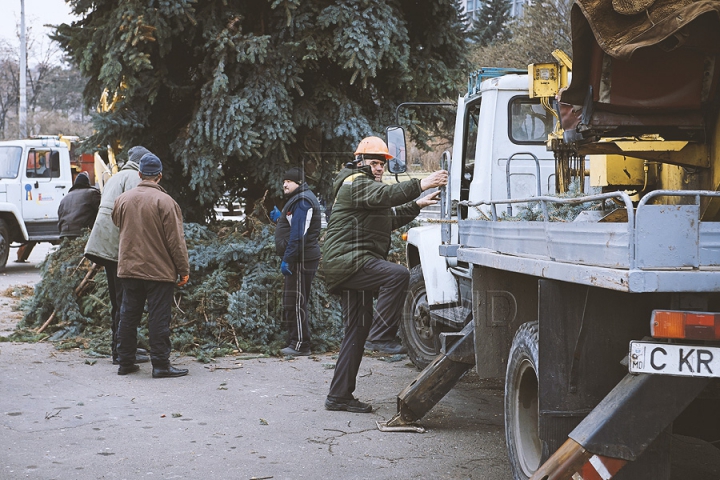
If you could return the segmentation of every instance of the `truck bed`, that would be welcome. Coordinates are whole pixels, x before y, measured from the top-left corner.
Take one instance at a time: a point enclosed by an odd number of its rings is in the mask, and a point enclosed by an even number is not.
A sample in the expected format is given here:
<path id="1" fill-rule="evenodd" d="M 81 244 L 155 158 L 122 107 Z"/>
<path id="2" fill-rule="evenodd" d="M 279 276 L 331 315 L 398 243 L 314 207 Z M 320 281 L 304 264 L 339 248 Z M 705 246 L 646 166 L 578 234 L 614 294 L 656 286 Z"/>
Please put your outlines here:
<path id="1" fill-rule="evenodd" d="M 572 222 L 528 221 L 485 221 L 477 219 L 459 221 L 460 246 L 458 250 L 458 261 L 541 277 L 629 292 L 695 292 L 718 291 L 720 287 L 720 222 L 700 222 L 699 197 L 704 196 L 716 196 L 716 192 L 694 191 L 657 191 L 647 195 L 634 210 L 627 201 L 627 222 L 576 221 Z M 696 205 L 654 205 L 647 202 L 662 196 L 696 197 Z M 561 203 L 579 203 L 577 199 Z M 559 200 L 546 198 L 548 202 Z"/>

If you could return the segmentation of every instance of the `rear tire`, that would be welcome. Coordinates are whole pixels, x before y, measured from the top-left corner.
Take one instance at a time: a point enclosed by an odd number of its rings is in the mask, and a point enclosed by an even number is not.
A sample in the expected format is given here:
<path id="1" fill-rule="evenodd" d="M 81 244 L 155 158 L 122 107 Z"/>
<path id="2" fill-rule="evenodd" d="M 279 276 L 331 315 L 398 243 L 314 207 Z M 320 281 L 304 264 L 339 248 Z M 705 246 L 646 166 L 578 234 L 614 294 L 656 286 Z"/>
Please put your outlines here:
<path id="1" fill-rule="evenodd" d="M 4 270 L 8 261 L 10 246 L 9 230 L 6 222 L 0 219 L 0 271 Z"/>
<path id="2" fill-rule="evenodd" d="M 538 321 L 523 324 L 516 332 L 509 355 L 505 384 L 505 426 L 507 450 L 514 480 L 528 480 L 541 465 L 542 447 L 539 432 L 538 371 Z"/>
<path id="3" fill-rule="evenodd" d="M 400 334 L 404 344 L 408 350 L 408 356 L 415 366 L 421 370 L 431 363 L 439 353 L 439 329 L 432 326 L 424 279 L 421 265 L 417 265 L 410 270 L 410 278 L 408 291 L 405 302 L 400 328 Z"/>

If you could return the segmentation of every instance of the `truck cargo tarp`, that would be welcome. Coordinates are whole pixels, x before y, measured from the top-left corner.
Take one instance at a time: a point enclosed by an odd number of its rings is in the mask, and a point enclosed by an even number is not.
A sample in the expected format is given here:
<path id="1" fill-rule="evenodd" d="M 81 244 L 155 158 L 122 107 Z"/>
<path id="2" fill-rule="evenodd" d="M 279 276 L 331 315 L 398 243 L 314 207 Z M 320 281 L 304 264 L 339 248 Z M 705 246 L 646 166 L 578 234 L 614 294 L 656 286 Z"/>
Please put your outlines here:
<path id="1" fill-rule="evenodd" d="M 584 15 L 599 45 L 605 52 L 614 57 L 627 60 L 637 48 L 658 44 L 677 33 L 685 38 L 690 32 L 678 32 L 683 28 L 705 13 L 715 12 L 720 15 L 720 0 L 654 0 L 577 0 L 576 4 Z"/>
<path id="2" fill-rule="evenodd" d="M 715 41 L 720 27 L 720 0 L 576 0 L 571 12 L 573 56 L 573 81 L 569 88 L 562 96 L 563 102 L 577 105 L 582 104 L 586 94 L 590 75 L 592 51 L 596 43 L 606 54 L 619 60 L 628 61 L 638 49 L 649 47 L 666 51 L 678 49 L 693 49 L 714 57 L 720 54 L 720 42 Z"/>

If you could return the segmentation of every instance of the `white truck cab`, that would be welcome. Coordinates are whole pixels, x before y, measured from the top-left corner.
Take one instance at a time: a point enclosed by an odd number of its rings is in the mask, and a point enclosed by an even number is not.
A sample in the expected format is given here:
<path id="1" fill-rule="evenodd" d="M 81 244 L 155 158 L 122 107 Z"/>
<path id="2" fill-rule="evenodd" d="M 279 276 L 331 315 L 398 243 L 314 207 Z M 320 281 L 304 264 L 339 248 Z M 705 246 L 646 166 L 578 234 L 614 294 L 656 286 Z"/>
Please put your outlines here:
<path id="1" fill-rule="evenodd" d="M 37 139 L 16 140 L 0 142 L 0 269 L 7 265 L 10 243 L 47 242 L 59 242 L 59 234 L 57 226 L 59 204 L 72 185 L 72 174 L 68 145 L 56 137 L 45 137 Z"/>
<path id="2" fill-rule="evenodd" d="M 528 75 L 513 69 L 483 69 L 471 75 L 467 94 L 459 97 L 458 101 L 448 188 L 452 223 L 436 223 L 414 228 L 408 232 L 407 255 L 408 265 L 413 273 L 412 282 L 421 282 L 422 286 L 410 285 L 416 294 L 413 302 L 407 306 L 400 329 L 412 359 L 420 366 L 429 364 L 439 351 L 438 334 L 444 331 L 461 329 L 469 318 L 471 305 L 457 305 L 470 295 L 461 295 L 462 279 L 467 279 L 469 289 L 470 273 L 468 268 L 457 262 L 457 255 L 447 249 L 456 251 L 459 244 L 457 220 L 491 218 L 493 214 L 491 206 L 466 207 L 457 205 L 457 201 L 487 202 L 508 198 L 519 199 L 555 193 L 555 164 L 553 152 L 547 150 L 546 141 L 555 124 L 555 119 L 540 103 L 539 98 L 531 99 L 528 94 Z M 518 203 L 498 208 L 495 215 L 518 213 Z M 444 227 L 449 234 L 450 241 L 442 241 L 441 231 Z"/>

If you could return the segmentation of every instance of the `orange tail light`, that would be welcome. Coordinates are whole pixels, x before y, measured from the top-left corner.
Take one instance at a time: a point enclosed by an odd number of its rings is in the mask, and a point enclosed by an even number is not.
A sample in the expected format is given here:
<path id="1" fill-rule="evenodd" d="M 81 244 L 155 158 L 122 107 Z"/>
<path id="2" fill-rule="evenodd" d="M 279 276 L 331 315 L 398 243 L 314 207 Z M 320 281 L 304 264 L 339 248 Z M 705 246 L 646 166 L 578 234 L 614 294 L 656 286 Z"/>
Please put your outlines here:
<path id="1" fill-rule="evenodd" d="M 720 340 L 720 314 L 709 312 L 677 311 L 655 310 L 652 315 L 651 322 L 651 335 L 656 338 L 703 340 Z"/>

